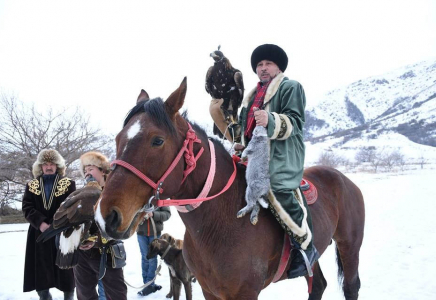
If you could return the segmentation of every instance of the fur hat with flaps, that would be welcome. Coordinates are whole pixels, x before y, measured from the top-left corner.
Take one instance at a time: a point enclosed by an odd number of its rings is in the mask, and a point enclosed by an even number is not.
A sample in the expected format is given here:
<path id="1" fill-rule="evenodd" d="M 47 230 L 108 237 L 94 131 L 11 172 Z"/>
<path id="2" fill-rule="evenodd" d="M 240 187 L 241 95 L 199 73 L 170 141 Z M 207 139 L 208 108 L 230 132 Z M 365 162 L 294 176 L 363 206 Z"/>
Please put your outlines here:
<path id="1" fill-rule="evenodd" d="M 102 170 L 103 174 L 108 174 L 110 171 L 110 164 L 108 158 L 100 152 L 91 151 L 84 154 L 80 157 L 80 170 L 83 177 L 85 176 L 85 174 L 84 170 L 86 166 L 95 166 Z"/>
<path id="2" fill-rule="evenodd" d="M 288 59 L 287 55 L 283 49 L 276 45 L 272 44 L 265 44 L 257 47 L 253 52 L 251 58 L 251 63 L 254 73 L 256 73 L 257 64 L 263 60 L 268 60 L 274 62 L 282 72 L 285 72 L 288 64 Z"/>
<path id="3" fill-rule="evenodd" d="M 56 173 L 64 177 L 66 168 L 65 161 L 65 160 L 59 153 L 59 152 L 53 149 L 44 149 L 38 154 L 37 159 L 33 165 L 32 172 L 35 178 L 43 174 L 42 165 L 45 163 L 52 163 L 56 164 L 57 168 Z"/>

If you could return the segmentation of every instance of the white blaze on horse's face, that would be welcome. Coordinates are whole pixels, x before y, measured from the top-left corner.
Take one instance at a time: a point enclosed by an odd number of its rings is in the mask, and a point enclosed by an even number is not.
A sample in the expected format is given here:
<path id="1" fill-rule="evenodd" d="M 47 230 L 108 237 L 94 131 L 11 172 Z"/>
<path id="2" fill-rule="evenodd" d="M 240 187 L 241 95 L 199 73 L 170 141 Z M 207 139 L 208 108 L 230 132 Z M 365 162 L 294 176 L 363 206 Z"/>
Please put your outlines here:
<path id="1" fill-rule="evenodd" d="M 94 220 L 98 223 L 100 230 L 105 230 L 105 222 L 103 217 L 101 213 L 101 209 L 100 206 L 102 198 L 100 198 L 97 203 L 97 207 L 94 213 Z"/>
<path id="2" fill-rule="evenodd" d="M 135 137 L 141 130 L 140 121 L 138 120 L 128 129 L 127 134 L 127 136 L 129 140 Z"/>
<path id="3" fill-rule="evenodd" d="M 133 123 L 127 131 L 127 136 L 128 140 L 130 140 L 134 138 L 137 134 L 141 132 L 141 128 L 140 121 L 138 120 L 134 123 Z M 123 153 L 126 149 L 128 144 L 127 143 L 123 150 Z"/>

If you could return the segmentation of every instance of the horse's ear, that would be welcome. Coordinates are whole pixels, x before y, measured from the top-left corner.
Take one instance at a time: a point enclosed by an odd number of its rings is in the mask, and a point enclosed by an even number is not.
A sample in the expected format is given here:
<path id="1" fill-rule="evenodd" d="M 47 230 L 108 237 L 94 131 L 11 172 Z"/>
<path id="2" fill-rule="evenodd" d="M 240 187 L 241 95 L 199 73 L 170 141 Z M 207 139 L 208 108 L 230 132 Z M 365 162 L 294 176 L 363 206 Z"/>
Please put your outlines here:
<path id="1" fill-rule="evenodd" d="M 142 89 L 137 99 L 137 103 L 141 102 L 139 101 L 144 101 L 149 100 L 150 97 L 149 97 L 148 93 L 144 90 Z"/>
<path id="2" fill-rule="evenodd" d="M 165 102 L 165 106 L 167 113 L 171 116 L 173 116 L 182 108 L 186 94 L 187 88 L 187 78 L 185 77 L 180 85 L 168 98 Z"/>

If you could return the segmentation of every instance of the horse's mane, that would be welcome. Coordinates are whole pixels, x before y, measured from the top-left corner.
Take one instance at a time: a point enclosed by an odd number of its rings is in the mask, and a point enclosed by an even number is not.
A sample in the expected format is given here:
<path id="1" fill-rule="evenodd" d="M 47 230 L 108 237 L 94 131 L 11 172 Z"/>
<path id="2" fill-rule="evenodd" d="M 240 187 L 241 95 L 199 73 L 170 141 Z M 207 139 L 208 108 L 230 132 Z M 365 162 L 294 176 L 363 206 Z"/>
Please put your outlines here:
<path id="1" fill-rule="evenodd" d="M 186 109 L 181 115 L 186 121 L 190 123 L 195 131 L 196 131 L 197 135 L 204 135 L 210 140 L 214 143 L 215 147 L 220 148 L 220 150 L 221 150 L 228 153 L 223 144 L 220 140 L 214 137 L 209 136 L 204 129 L 200 125 L 195 122 L 189 120 L 188 116 L 188 112 Z"/>
<path id="2" fill-rule="evenodd" d="M 144 112 L 150 114 L 151 118 L 159 125 L 163 126 L 168 129 L 171 133 L 175 135 L 176 131 L 174 126 L 171 120 L 167 114 L 165 110 L 164 102 L 160 97 L 149 100 L 146 100 L 138 102 L 135 107 L 131 109 L 124 120 L 123 127 L 125 127 L 132 117 L 138 113 Z M 209 138 L 213 142 L 216 147 L 221 148 L 221 150 L 227 152 L 223 144 L 219 140 L 215 138 L 209 137 L 205 131 L 201 126 L 194 122 L 188 119 L 188 112 L 186 109 L 181 115 L 186 121 L 190 123 L 198 135 L 203 135 Z"/>
<path id="3" fill-rule="evenodd" d="M 160 98 L 153 98 L 155 99 L 141 101 L 137 103 L 137 105 L 131 109 L 126 117 L 122 127 L 125 127 L 131 118 L 138 113 L 144 112 L 149 114 L 155 123 L 168 129 L 171 134 L 175 135 L 176 131 L 174 126 L 171 120 L 167 114 L 165 110 L 164 101 Z"/>

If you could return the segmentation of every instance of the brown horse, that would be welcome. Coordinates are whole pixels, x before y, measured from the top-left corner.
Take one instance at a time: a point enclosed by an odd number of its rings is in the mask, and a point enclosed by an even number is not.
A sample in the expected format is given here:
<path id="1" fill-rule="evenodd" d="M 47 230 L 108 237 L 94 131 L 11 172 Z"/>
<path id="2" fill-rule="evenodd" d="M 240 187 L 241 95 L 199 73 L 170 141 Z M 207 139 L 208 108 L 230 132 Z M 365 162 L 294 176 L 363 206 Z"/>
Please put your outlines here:
<path id="1" fill-rule="evenodd" d="M 183 106 L 186 88 L 186 78 L 164 103 L 160 98 L 148 100 L 148 95 L 142 90 L 136 106 L 127 116 L 123 128 L 116 138 L 117 160 L 129 163 L 151 180 L 147 183 L 125 167 L 117 166 L 107 178 L 106 185 L 96 209 L 96 220 L 103 232 L 114 238 L 128 238 L 134 233 L 143 213 L 143 208 L 158 188 L 161 198 L 182 199 L 197 197 L 205 184 L 211 162 L 211 154 L 207 134 L 196 125 L 192 125 L 198 138 L 192 149 L 195 155 L 204 149 L 196 164 L 196 168 L 185 178 L 184 174 L 187 164 L 183 159 L 172 163 L 184 143 L 189 128 L 188 121 L 178 112 Z M 278 267 L 284 239 L 284 231 L 268 210 L 262 209 L 256 227 L 250 223 L 249 216 L 237 220 L 236 214 L 245 204 L 245 168 L 237 165 L 237 176 L 229 189 L 211 201 L 207 201 L 191 212 L 179 214 L 186 227 L 184 239 L 183 255 L 188 266 L 199 282 L 206 299 L 257 299 L 260 292 L 271 283 Z M 303 175 L 318 187 L 319 195 L 318 201 L 310 207 L 313 220 L 314 242 L 321 255 L 334 238 L 336 242 L 339 271 L 339 277 L 343 279 L 343 289 L 346 299 L 357 299 L 360 283 L 358 272 L 359 252 L 363 238 L 364 224 L 364 202 L 359 188 L 340 172 L 329 167 L 309 167 Z M 234 171 L 233 159 L 218 141 L 213 141 L 216 151 L 216 174 L 209 195 L 215 195 L 222 191 Z M 308 299 L 320 299 L 327 285 L 318 262 L 314 267 L 313 289 Z M 155 184 L 164 175 L 165 179 L 160 189 Z"/>

